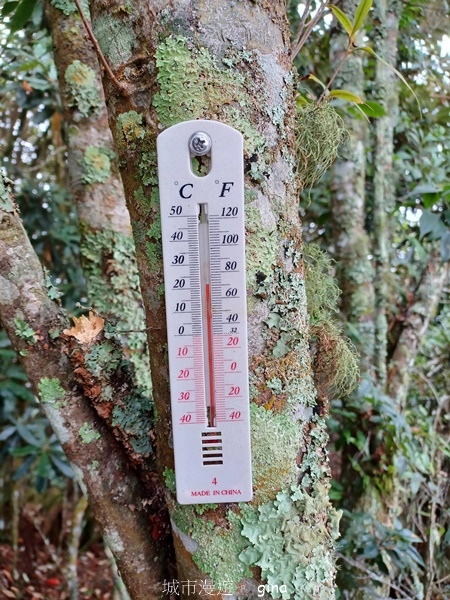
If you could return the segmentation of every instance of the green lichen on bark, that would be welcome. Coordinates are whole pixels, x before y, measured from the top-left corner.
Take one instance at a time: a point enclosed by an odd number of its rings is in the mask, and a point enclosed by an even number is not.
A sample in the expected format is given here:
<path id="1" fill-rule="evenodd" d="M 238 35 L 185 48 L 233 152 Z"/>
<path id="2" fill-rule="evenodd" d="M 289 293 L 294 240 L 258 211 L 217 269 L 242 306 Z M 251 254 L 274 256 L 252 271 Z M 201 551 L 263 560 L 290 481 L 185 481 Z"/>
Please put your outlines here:
<path id="1" fill-rule="evenodd" d="M 334 542 L 339 536 L 338 525 L 341 514 L 331 507 L 328 497 L 328 468 L 323 448 L 326 443 L 327 435 L 324 420 L 320 418 L 311 429 L 311 442 L 307 452 L 303 457 L 299 484 L 295 483 L 278 492 L 275 499 L 257 507 L 249 505 L 242 509 L 242 535 L 250 542 L 240 555 L 240 560 L 246 564 L 259 566 L 262 571 L 262 578 L 271 586 L 286 586 L 286 592 L 273 592 L 272 597 L 277 598 L 301 600 L 308 598 L 328 600 L 334 597 L 334 577 L 336 569 L 334 562 Z"/>
<path id="2" fill-rule="evenodd" d="M 98 113 L 102 106 L 102 102 L 97 87 L 96 73 L 92 68 L 78 60 L 74 60 L 66 69 L 65 76 L 69 98 L 69 104 L 80 112 L 83 117 L 87 117 Z"/>
<path id="3" fill-rule="evenodd" d="M 163 474 L 165 482 L 166 488 L 175 495 L 176 488 L 176 485 L 175 474 L 174 470 L 167 467 L 164 468 Z"/>
<path id="4" fill-rule="evenodd" d="M 134 243 L 132 237 L 109 230 L 93 231 L 87 225 L 83 224 L 84 242 L 81 249 L 88 286 L 89 299 L 99 313 L 113 316 L 116 320 L 115 329 L 120 337 L 120 331 L 124 332 L 124 340 L 130 351 L 129 359 L 134 368 L 137 386 L 144 390 L 147 396 L 151 396 L 151 384 L 145 327 L 145 320 L 142 304 L 138 271 L 135 256 Z M 108 275 L 109 286 L 105 284 L 105 270 Z"/>
<path id="5" fill-rule="evenodd" d="M 134 145 L 137 140 L 142 140 L 145 136 L 146 131 L 143 125 L 143 116 L 135 111 L 133 110 L 121 114 L 118 116 L 116 125 L 117 137 L 118 143 L 126 146 L 131 144 Z"/>
<path id="6" fill-rule="evenodd" d="M 115 406 L 112 413 L 112 425 L 121 429 L 126 435 L 134 451 L 139 454 L 149 455 L 152 451 L 152 447 L 149 436 L 149 433 L 152 428 L 151 411 L 151 404 L 149 399 L 142 394 L 134 393 L 127 397 L 121 406 Z"/>
<path id="7" fill-rule="evenodd" d="M 306 309 L 306 295 L 303 276 L 298 272 L 287 273 L 283 268 L 276 266 L 273 270 L 272 277 L 263 280 L 258 292 L 267 297 L 267 304 L 269 311 L 262 334 L 268 345 L 266 357 L 253 365 L 250 382 L 257 396 L 253 399 L 256 403 L 276 412 L 288 411 L 295 418 L 306 418 L 308 410 L 316 404 L 316 395 L 312 378 L 309 350 L 309 339 Z"/>
<path id="8" fill-rule="evenodd" d="M 200 570 L 212 580 L 216 589 L 220 588 L 221 583 L 226 582 L 230 585 L 230 590 L 234 591 L 243 577 L 251 576 L 250 570 L 238 557 L 248 544 L 247 540 L 241 534 L 242 527 L 239 516 L 231 511 L 226 514 L 227 527 L 219 526 L 205 518 L 199 518 L 193 506 L 178 506 L 171 517 L 178 529 L 192 538 L 198 545 L 193 555 L 193 560 Z"/>
<path id="9" fill-rule="evenodd" d="M 105 183 L 111 175 L 111 152 L 105 149 L 92 146 L 88 146 L 83 156 L 82 171 L 82 182 L 86 184 Z"/>
<path id="10" fill-rule="evenodd" d="M 39 397 L 41 402 L 55 405 L 56 407 L 60 405 L 59 401 L 63 399 L 65 395 L 65 391 L 62 387 L 58 378 L 50 378 L 44 377 L 39 381 L 38 386 Z"/>
<path id="11" fill-rule="evenodd" d="M 100 433 L 95 430 L 92 426 L 85 422 L 78 432 L 81 439 L 84 444 L 89 444 L 101 438 Z"/>
<path id="12" fill-rule="evenodd" d="M 111 341 L 106 341 L 102 343 L 94 346 L 93 345 L 92 349 L 85 354 L 85 364 L 89 371 L 96 377 L 100 377 L 103 373 L 108 375 L 115 371 L 119 365 L 122 358 L 120 351 L 115 347 Z"/>
<path id="13" fill-rule="evenodd" d="M 276 228 L 276 224 L 271 224 L 265 227 L 262 223 L 260 211 L 256 205 L 252 203 L 245 206 L 245 214 L 246 218 L 245 225 L 249 234 L 246 243 L 246 270 L 247 284 L 254 293 L 258 289 L 261 278 L 271 277 L 279 248 Z"/>
<path id="14" fill-rule="evenodd" d="M 19 317 L 14 319 L 15 333 L 17 336 L 26 341 L 30 344 L 34 344 L 37 340 L 37 334 L 24 320 Z"/>
<path id="15" fill-rule="evenodd" d="M 152 451 L 149 435 L 152 425 L 152 405 L 149 395 L 145 394 L 141 388 L 134 386 L 132 377 L 135 373 L 128 361 L 124 359 L 119 336 L 112 325 L 106 324 L 103 334 L 108 338 L 98 344 L 91 346 L 85 353 L 84 366 L 95 379 L 95 389 L 101 389 L 101 396 L 97 396 L 93 401 L 98 411 L 103 417 L 107 417 L 110 425 L 126 444 L 127 448 L 131 448 L 134 453 L 148 456 Z M 118 392 L 114 392 L 114 386 L 110 382 L 114 382 Z"/>
<path id="16" fill-rule="evenodd" d="M 59 290 L 54 284 L 52 280 L 51 276 L 48 270 L 44 266 L 44 276 L 45 286 L 47 290 L 47 294 L 50 299 L 58 301 L 64 295 Z M 52 339 L 54 339 L 55 335 Z"/>
<path id="17" fill-rule="evenodd" d="M 126 62 L 131 58 L 133 50 L 136 44 L 136 40 L 132 28 L 120 20 L 115 16 L 106 15 L 94 21 L 93 26 L 94 33 L 103 53 L 112 64 L 116 67 Z"/>
<path id="18" fill-rule="evenodd" d="M 157 80 L 160 88 L 153 100 L 153 105 L 162 124 L 167 127 L 182 121 L 208 116 L 213 119 L 217 118 L 243 132 L 245 149 L 249 155 L 262 153 L 265 147 L 265 139 L 251 123 L 251 119 L 243 117 L 244 108 L 251 108 L 254 100 L 245 86 L 245 77 L 234 67 L 219 68 L 218 63 L 206 48 L 195 49 L 185 37 L 168 37 L 157 49 L 155 54 L 157 70 Z"/>
<path id="19" fill-rule="evenodd" d="M 287 592 L 273 591 L 271 595 L 275 598 L 302 600 L 309 598 L 328 600 L 334 597 L 334 541 L 338 536 L 338 515 L 332 515 L 333 510 L 329 505 L 326 489 L 318 489 L 315 495 L 310 495 L 299 486 L 293 485 L 288 489 L 278 493 L 276 499 L 259 507 L 257 512 L 245 511 L 242 534 L 252 543 L 240 555 L 241 561 L 248 565 L 255 565 L 261 568 L 262 579 L 279 590 L 284 584 Z M 330 528 L 320 522 L 320 514 L 327 514 L 330 519 Z"/>
<path id="20" fill-rule="evenodd" d="M 142 185 L 147 186 L 158 186 L 157 165 L 157 155 L 155 150 L 150 151 L 141 153 L 140 160 L 138 166 Z M 159 202 L 159 198 L 155 198 L 155 202 Z"/>
<path id="21" fill-rule="evenodd" d="M 277 414 L 272 411 L 251 403 L 250 407 L 251 425 L 251 439 L 253 484 L 255 492 L 254 501 L 257 504 L 274 498 L 277 492 L 296 482 L 298 475 L 298 470 L 295 466 L 298 449 L 301 445 L 303 437 L 301 425 L 293 421 L 288 414 Z"/>
<path id="22" fill-rule="evenodd" d="M 78 14 L 78 10 L 73 0 L 51 0 L 51 4 L 63 12 L 64 15 L 69 16 L 73 14 Z M 89 10 L 89 5 L 88 0 L 80 0 L 80 4 L 82 9 L 85 16 L 89 18 L 90 13 Z"/>
<path id="23" fill-rule="evenodd" d="M 9 179 L 4 176 L 2 172 L 0 172 L 0 209 L 4 211 L 14 213 L 15 209 L 14 203 L 11 195 L 13 182 Z"/>

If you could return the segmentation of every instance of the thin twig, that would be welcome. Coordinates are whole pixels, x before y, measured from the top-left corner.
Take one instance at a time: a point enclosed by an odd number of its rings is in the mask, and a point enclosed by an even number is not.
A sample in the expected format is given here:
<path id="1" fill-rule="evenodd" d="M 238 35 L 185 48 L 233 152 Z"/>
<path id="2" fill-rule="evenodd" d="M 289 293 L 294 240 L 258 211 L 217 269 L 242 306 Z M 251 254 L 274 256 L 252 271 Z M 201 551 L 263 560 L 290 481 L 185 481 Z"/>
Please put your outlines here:
<path id="1" fill-rule="evenodd" d="M 128 89 L 118 80 L 113 72 L 100 48 L 100 47 L 91 27 L 89 22 L 86 18 L 83 11 L 79 0 L 74 0 L 75 4 L 83 22 L 89 37 L 101 62 L 103 65 L 109 77 L 114 84 L 124 95 L 129 96 Z"/>
<path id="2" fill-rule="evenodd" d="M 351 42 L 350 42 L 348 47 L 336 69 L 330 79 L 318 100 L 317 103 L 318 105 L 321 102 L 329 90 L 337 75 L 341 69 L 344 63 L 350 54 L 350 52 Z"/>
<path id="3" fill-rule="evenodd" d="M 312 0 L 307 0 L 303 14 L 297 30 L 297 34 L 292 44 L 292 48 L 295 49 L 300 39 L 304 29 L 305 24 L 312 2 Z"/>
<path id="4" fill-rule="evenodd" d="M 326 0 L 322 5 L 314 17 L 310 21 L 299 43 L 301 48 L 307 40 L 307 39 L 311 33 L 314 28 L 318 23 L 322 17 L 329 3 L 329 0 Z"/>
<path id="5" fill-rule="evenodd" d="M 328 5 L 328 0 L 326 0 L 313 18 L 311 18 L 303 34 L 297 43 L 293 48 L 292 53 L 292 59 L 293 61 L 302 48 L 311 34 L 312 31 L 322 17 L 324 12 Z"/>

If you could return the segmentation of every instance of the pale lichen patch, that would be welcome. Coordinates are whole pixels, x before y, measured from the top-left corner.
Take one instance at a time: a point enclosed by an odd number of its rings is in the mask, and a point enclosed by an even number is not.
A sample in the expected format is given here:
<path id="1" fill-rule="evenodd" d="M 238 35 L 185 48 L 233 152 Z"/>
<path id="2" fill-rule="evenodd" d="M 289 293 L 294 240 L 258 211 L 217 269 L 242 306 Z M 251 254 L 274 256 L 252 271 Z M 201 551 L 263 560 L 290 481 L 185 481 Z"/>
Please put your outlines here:
<path id="1" fill-rule="evenodd" d="M 82 173 L 82 182 L 86 184 L 105 183 L 111 175 L 111 165 L 110 152 L 104 149 L 92 146 L 88 146 L 83 156 Z"/>
<path id="2" fill-rule="evenodd" d="M 93 426 L 85 422 L 79 430 L 79 434 L 81 439 L 83 443 L 88 444 L 99 439 L 101 437 L 99 432 L 95 430 Z"/>
<path id="3" fill-rule="evenodd" d="M 170 37 L 158 47 L 156 52 L 157 78 L 160 89 L 154 98 L 153 103 L 161 123 L 166 127 L 185 120 L 195 119 L 206 115 L 211 118 L 219 119 L 236 128 L 243 134 L 246 157 L 254 155 L 260 159 L 265 147 L 265 138 L 257 130 L 250 118 L 244 117 L 245 109 L 251 110 L 254 105 L 254 93 L 246 88 L 244 75 L 236 68 L 220 68 L 216 60 L 206 48 L 189 47 L 190 42 L 185 37 Z"/>
<path id="4" fill-rule="evenodd" d="M 135 111 L 134 110 L 119 114 L 116 125 L 117 137 L 119 144 L 129 145 L 134 144 L 138 140 L 142 140 L 145 136 L 145 128 L 143 125 L 143 116 Z"/>
<path id="5" fill-rule="evenodd" d="M 212 580 L 217 590 L 223 582 L 229 582 L 231 591 L 235 591 L 242 578 L 251 575 L 250 570 L 238 558 L 241 552 L 249 544 L 242 536 L 241 531 L 242 527 L 238 515 L 230 511 L 226 515 L 227 527 L 217 526 L 214 522 L 198 517 L 193 506 L 177 506 L 172 516 L 174 523 L 183 534 L 187 535 L 198 544 L 193 556 L 193 560 L 200 570 Z"/>
<path id="6" fill-rule="evenodd" d="M 80 112 L 83 117 L 87 117 L 98 112 L 102 105 L 101 99 L 98 92 L 96 74 L 92 68 L 78 60 L 74 60 L 66 69 L 65 76 L 70 106 L 74 107 Z"/>
<path id="7" fill-rule="evenodd" d="M 30 344 L 34 344 L 37 340 L 37 335 L 35 331 L 22 319 L 19 317 L 14 318 L 15 333 L 16 335 Z"/>
<path id="8" fill-rule="evenodd" d="M 136 44 L 136 40 L 132 28 L 116 17 L 111 15 L 106 15 L 95 20 L 93 24 L 93 30 L 103 53 L 115 67 L 127 62 L 131 58 L 133 50 Z"/>
<path id="9" fill-rule="evenodd" d="M 114 315 L 118 320 L 115 328 L 119 337 L 121 331 L 125 331 L 124 340 L 130 350 L 130 360 L 134 368 L 137 385 L 144 390 L 149 398 L 151 394 L 151 382 L 145 330 L 145 320 L 140 289 L 139 275 L 136 262 L 133 238 L 111 230 L 92 231 L 87 224 L 83 223 L 84 243 L 81 250 L 84 261 L 84 269 L 89 285 L 89 296 L 98 312 L 107 315 Z M 109 274 L 108 280 L 109 286 L 105 285 L 104 270 L 106 264 Z M 112 357 L 108 355 L 108 349 L 104 347 L 105 361 L 109 361 Z M 102 362 L 102 355 L 92 357 L 92 367 L 99 358 Z"/>
<path id="10" fill-rule="evenodd" d="M 328 479 L 329 473 L 326 454 L 324 450 L 327 439 L 326 429 L 324 419 L 316 419 L 311 427 L 309 447 L 303 456 L 299 484 L 295 483 L 278 492 L 275 499 L 257 507 L 249 505 L 242 508 L 242 534 L 251 543 L 240 553 L 240 559 L 245 564 L 259 566 L 262 572 L 262 578 L 271 586 L 277 586 L 279 591 L 271 593 L 273 598 L 291 599 L 316 598 L 320 600 L 332 600 L 334 596 L 334 578 L 336 570 L 334 559 L 334 544 L 339 535 L 338 526 L 342 511 L 335 511 L 330 504 L 328 496 Z M 282 585 L 286 585 L 285 592 L 280 591 Z"/>
<path id="11" fill-rule="evenodd" d="M 5 177 L 1 172 L 0 175 L 0 209 L 4 211 L 14 213 L 15 209 L 14 203 L 11 195 L 13 182 L 9 179 Z M 9 189 L 11 185 L 11 190 Z"/>
<path id="12" fill-rule="evenodd" d="M 60 404 L 58 401 L 63 399 L 66 393 L 60 382 L 59 378 L 52 378 L 42 377 L 38 384 L 39 395 L 41 402 L 55 405 L 57 408 Z"/>
<path id="13" fill-rule="evenodd" d="M 285 488 L 296 481 L 298 476 L 298 470 L 295 466 L 298 449 L 301 445 L 303 437 L 301 425 L 293 421 L 289 414 L 276 414 L 252 403 L 250 407 L 251 421 L 251 432 L 252 466 L 255 495 L 254 501 L 258 504 L 269 499 L 273 499 L 279 490 Z"/>
<path id="14" fill-rule="evenodd" d="M 121 553 L 125 550 L 124 545 L 119 533 L 115 530 L 108 526 L 106 526 L 104 530 L 105 535 L 109 548 L 115 553 Z"/>
<path id="15" fill-rule="evenodd" d="M 78 10 L 76 5 L 73 0 L 51 0 L 51 4 L 63 12 L 64 15 L 69 16 L 73 14 L 78 14 Z M 88 0 L 80 0 L 80 4 L 84 14 L 88 19 L 90 15 L 89 6 Z"/>

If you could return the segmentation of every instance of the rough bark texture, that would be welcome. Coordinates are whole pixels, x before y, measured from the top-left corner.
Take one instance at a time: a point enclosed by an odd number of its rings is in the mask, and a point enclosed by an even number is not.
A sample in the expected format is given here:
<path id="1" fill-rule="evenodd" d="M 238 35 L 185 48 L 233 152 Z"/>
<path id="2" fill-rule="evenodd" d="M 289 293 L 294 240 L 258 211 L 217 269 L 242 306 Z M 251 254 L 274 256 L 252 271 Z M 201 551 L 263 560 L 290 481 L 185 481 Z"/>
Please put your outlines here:
<path id="1" fill-rule="evenodd" d="M 434 316 L 445 285 L 448 280 L 449 268 L 448 263 L 442 263 L 439 251 L 431 254 L 427 265 L 418 284 L 414 299 L 402 324 L 402 330 L 398 338 L 390 361 L 387 382 L 387 389 L 390 396 L 397 399 L 399 410 L 405 410 L 411 374 L 421 344 L 424 339 L 431 320 Z"/>
<path id="2" fill-rule="evenodd" d="M 93 27 L 102 51 L 120 83 L 120 88 L 104 76 L 104 88 L 133 230 L 149 331 L 154 401 L 158 416 L 157 457 L 159 473 L 167 477 L 169 507 L 172 519 L 179 580 L 198 582 L 195 590 L 180 589 L 181 597 L 204 598 L 199 580 L 212 580 L 216 598 L 254 598 L 261 579 L 285 587 L 290 598 L 333 598 L 335 569 L 332 554 L 338 517 L 329 506 L 325 421 L 314 415 L 315 395 L 311 367 L 294 160 L 295 110 L 285 2 L 265 2 L 204 0 L 171 4 L 163 1 L 149 3 L 94 0 L 90 3 Z M 195 118 L 219 119 L 244 133 L 245 142 L 247 258 L 252 434 L 255 499 L 251 504 L 212 506 L 202 513 L 192 506 L 177 506 L 173 494 L 173 468 L 162 261 L 155 145 L 156 135 L 171 124 Z M 233 595 L 225 595 L 225 585 Z"/>
<path id="3" fill-rule="evenodd" d="M 374 281 L 375 295 L 375 328 L 374 367 L 378 385 L 381 389 L 385 389 L 387 376 L 387 351 L 388 329 L 387 316 L 389 293 L 388 279 L 389 275 L 391 237 L 388 223 L 389 215 L 395 208 L 392 190 L 395 184 L 393 172 L 393 157 L 394 125 L 397 119 L 398 105 L 397 79 L 394 73 L 381 62 L 376 60 L 375 70 L 375 98 L 385 108 L 387 116 L 375 119 L 374 126 L 375 137 L 374 154 L 373 203 L 373 248 L 375 277 Z M 395 67 L 397 54 L 398 22 L 401 9 L 400 2 L 394 1 L 378 0 L 375 4 L 375 25 L 373 33 L 374 50 L 386 61 Z"/>
<path id="4" fill-rule="evenodd" d="M 156 590 L 163 571 L 165 552 L 149 536 L 148 514 L 144 511 L 148 496 L 118 443 L 97 415 L 77 384 L 77 378 L 68 356 L 70 349 L 62 330 L 70 325 L 64 312 L 49 298 L 43 271 L 18 217 L 16 209 L 1 178 L 0 184 L 0 321 L 21 359 L 30 382 L 52 427 L 74 469 L 77 479 L 88 498 L 94 515 L 102 528 L 115 555 L 123 578 L 135 598 L 145 598 L 149 589 Z M 87 355 L 90 349 L 88 344 L 82 349 Z"/>
<path id="5" fill-rule="evenodd" d="M 366 169 L 365 146 L 367 131 L 365 121 L 349 116 L 344 116 L 345 125 L 350 134 L 349 142 L 340 149 L 340 156 L 333 167 L 331 179 L 334 256 L 338 263 L 337 275 L 339 286 L 342 291 L 341 302 L 341 310 L 347 323 L 347 332 L 361 354 L 361 375 L 371 375 L 373 368 L 374 334 L 374 309 L 373 266 L 369 259 L 370 249 L 370 242 L 365 229 L 365 174 Z M 364 77 L 361 52 L 350 55 L 335 80 L 334 86 L 338 89 L 345 89 L 364 97 Z M 338 65 L 347 46 L 348 37 L 339 24 L 330 39 L 330 59 L 333 69 Z M 354 16 L 357 3 L 353 0 L 345 0 L 338 5 L 350 17 Z"/>
<path id="6" fill-rule="evenodd" d="M 136 383 L 150 396 L 151 384 L 142 302 L 129 214 L 126 206 L 123 188 L 118 169 L 115 148 L 109 127 L 97 55 L 74 3 L 46 0 L 46 13 L 51 31 L 60 92 L 68 157 L 69 189 L 75 202 L 80 225 L 82 262 L 87 284 L 89 304 L 99 312 L 117 321 L 117 328 L 122 331 L 122 342 L 125 353 L 134 365 Z M 84 5 L 88 17 L 88 8 Z"/>

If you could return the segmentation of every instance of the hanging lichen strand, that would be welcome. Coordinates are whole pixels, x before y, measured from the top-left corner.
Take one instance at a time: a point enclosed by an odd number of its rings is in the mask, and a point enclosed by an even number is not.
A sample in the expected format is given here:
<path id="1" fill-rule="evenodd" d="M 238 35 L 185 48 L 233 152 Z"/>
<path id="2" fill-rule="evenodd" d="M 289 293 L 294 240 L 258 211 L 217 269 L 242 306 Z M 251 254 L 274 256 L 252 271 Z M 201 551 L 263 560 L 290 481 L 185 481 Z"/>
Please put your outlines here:
<path id="1" fill-rule="evenodd" d="M 341 325 L 335 318 L 339 311 L 339 300 L 340 292 L 333 274 L 333 262 L 325 251 L 315 244 L 306 244 L 304 248 L 306 293 L 308 302 L 308 312 L 310 319 L 311 345 L 315 383 L 321 397 L 325 394 L 328 398 L 338 396 L 346 396 L 357 386 L 359 379 L 359 356 L 352 342 L 343 334 Z"/>
<path id="2" fill-rule="evenodd" d="M 339 146 L 347 139 L 347 133 L 342 119 L 334 108 L 325 100 L 318 104 L 312 103 L 298 108 L 298 124 L 296 149 L 297 153 L 297 170 L 300 182 L 303 188 L 310 188 L 323 176 L 337 158 Z"/>

